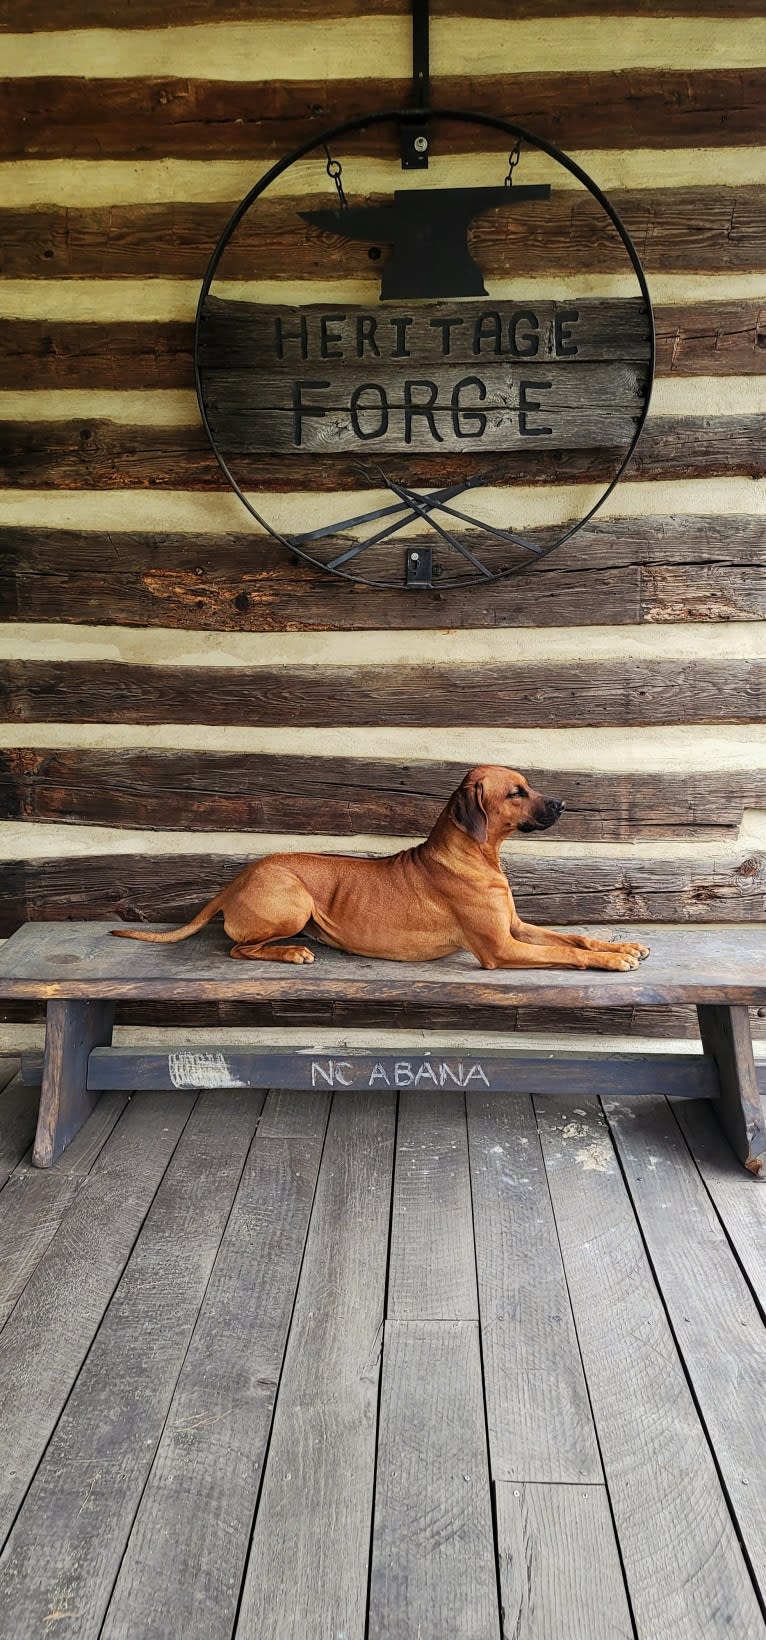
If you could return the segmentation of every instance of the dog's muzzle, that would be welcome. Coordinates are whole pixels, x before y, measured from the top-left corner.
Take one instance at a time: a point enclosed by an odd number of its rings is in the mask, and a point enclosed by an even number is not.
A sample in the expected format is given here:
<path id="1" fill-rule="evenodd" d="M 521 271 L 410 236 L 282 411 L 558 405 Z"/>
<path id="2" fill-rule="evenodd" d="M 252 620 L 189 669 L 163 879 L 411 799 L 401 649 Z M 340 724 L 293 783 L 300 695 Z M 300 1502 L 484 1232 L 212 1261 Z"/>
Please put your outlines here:
<path id="1" fill-rule="evenodd" d="M 564 800 L 546 799 L 538 811 L 534 820 L 521 824 L 518 829 L 521 833 L 527 833 L 542 829 L 548 829 L 557 822 L 566 806 Z"/>

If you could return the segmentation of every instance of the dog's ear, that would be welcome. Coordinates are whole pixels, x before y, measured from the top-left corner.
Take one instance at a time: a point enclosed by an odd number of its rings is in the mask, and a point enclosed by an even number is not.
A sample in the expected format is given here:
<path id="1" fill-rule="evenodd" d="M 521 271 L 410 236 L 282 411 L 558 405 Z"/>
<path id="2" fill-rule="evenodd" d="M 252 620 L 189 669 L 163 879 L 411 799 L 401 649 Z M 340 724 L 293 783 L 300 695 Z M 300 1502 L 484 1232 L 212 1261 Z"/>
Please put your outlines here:
<path id="1" fill-rule="evenodd" d="M 483 787 L 481 781 L 470 784 L 463 783 L 454 794 L 450 806 L 450 815 L 456 826 L 478 842 L 483 843 L 487 841 L 488 833 L 488 819 L 483 800 Z"/>

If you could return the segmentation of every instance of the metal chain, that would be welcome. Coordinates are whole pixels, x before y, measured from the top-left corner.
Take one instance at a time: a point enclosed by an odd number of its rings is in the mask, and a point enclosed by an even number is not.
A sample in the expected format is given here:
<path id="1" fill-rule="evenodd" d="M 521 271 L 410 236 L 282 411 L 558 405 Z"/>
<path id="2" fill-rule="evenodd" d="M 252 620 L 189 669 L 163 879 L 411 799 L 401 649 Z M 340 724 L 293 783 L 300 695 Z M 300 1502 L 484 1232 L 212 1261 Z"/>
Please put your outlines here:
<path id="1" fill-rule="evenodd" d="M 518 139 L 508 158 L 508 172 L 504 180 L 506 188 L 512 187 L 513 179 L 513 173 L 519 162 L 521 145 Z"/>
<path id="2" fill-rule="evenodd" d="M 327 159 L 326 172 L 335 185 L 338 195 L 340 207 L 345 209 L 348 205 L 342 182 L 342 164 L 333 158 L 326 143 L 323 146 Z"/>

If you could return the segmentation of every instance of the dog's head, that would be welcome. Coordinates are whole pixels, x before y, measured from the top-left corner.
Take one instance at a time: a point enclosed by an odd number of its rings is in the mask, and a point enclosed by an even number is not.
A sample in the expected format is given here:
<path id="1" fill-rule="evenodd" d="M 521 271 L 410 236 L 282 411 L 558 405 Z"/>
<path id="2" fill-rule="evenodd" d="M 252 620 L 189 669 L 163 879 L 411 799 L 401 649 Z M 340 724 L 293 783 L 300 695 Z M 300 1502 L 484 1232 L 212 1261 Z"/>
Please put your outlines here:
<path id="1" fill-rule="evenodd" d="M 453 823 L 477 842 L 497 845 L 514 832 L 528 833 L 549 828 L 558 820 L 565 806 L 564 801 L 546 797 L 532 788 L 522 774 L 515 770 L 498 766 L 479 766 L 468 773 L 450 800 L 448 811 Z"/>

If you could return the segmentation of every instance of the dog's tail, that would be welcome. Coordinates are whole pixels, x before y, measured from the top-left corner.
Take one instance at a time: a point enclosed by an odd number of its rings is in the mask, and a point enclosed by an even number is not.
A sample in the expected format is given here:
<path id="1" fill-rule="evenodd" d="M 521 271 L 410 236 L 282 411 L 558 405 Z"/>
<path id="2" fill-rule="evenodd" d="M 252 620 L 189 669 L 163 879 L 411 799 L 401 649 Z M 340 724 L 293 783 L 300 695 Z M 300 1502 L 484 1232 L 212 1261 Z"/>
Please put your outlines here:
<path id="1" fill-rule="evenodd" d="M 179 928 L 163 932 L 138 929 L 114 929 L 110 932 L 116 937 L 162 944 L 170 944 L 182 941 L 193 935 L 209 922 L 221 907 L 224 899 L 223 891 L 204 907 L 193 920 Z"/>

